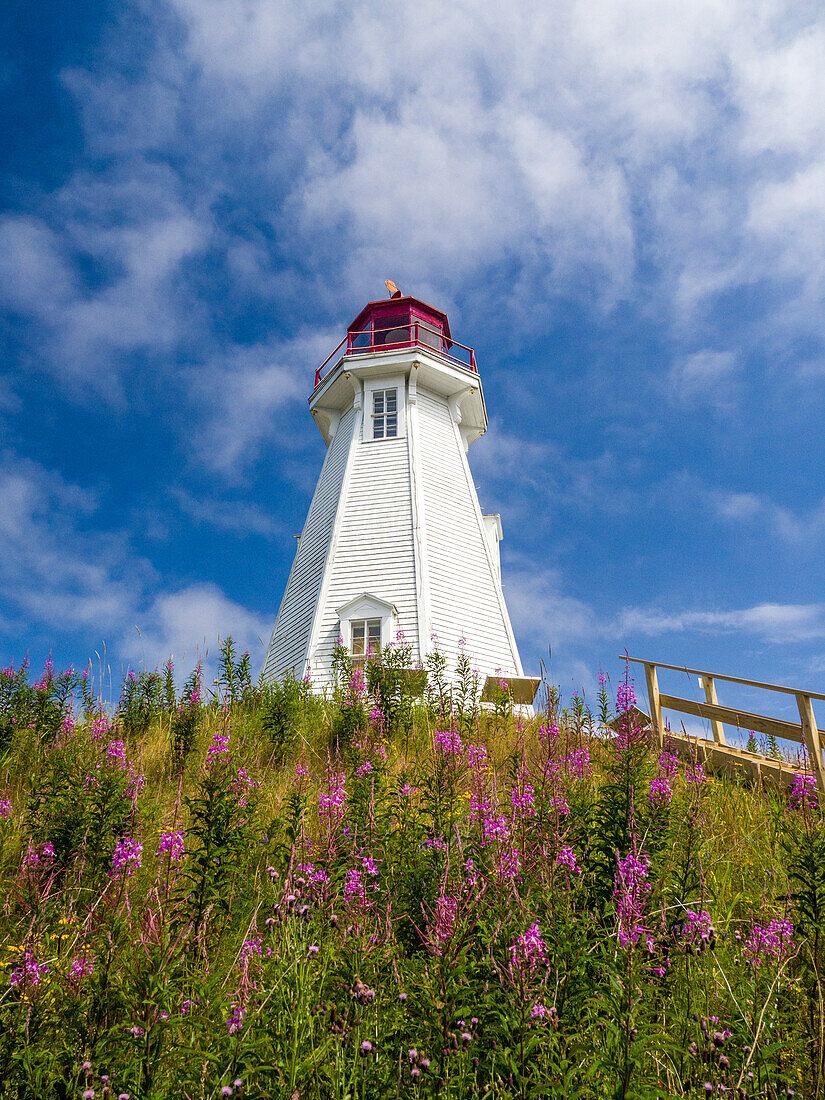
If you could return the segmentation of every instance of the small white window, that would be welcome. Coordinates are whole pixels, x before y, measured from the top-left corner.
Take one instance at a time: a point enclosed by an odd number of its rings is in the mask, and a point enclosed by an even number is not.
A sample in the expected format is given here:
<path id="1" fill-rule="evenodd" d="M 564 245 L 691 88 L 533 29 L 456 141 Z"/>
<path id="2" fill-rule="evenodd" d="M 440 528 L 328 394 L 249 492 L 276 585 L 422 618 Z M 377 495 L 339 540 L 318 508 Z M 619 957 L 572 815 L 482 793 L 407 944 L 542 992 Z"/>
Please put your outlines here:
<path id="1" fill-rule="evenodd" d="M 373 395 L 372 424 L 373 428 L 372 439 L 379 439 L 397 437 L 398 427 L 397 388 L 374 390 Z"/>
<path id="2" fill-rule="evenodd" d="M 351 653 L 353 667 L 363 669 L 366 661 L 370 656 L 380 654 L 381 646 L 381 619 L 350 620 L 351 634 Z"/>

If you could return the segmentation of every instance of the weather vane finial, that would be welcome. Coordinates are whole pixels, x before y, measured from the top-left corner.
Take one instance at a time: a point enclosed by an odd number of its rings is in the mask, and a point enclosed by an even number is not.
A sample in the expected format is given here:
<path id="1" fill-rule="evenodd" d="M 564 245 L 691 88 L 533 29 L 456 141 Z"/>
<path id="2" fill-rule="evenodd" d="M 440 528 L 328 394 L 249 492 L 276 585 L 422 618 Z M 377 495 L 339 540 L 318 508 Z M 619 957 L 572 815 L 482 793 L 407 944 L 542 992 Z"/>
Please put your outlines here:
<path id="1" fill-rule="evenodd" d="M 385 281 L 385 285 L 391 298 L 397 295 L 400 295 L 400 291 L 396 285 L 392 280 L 389 279 Z"/>

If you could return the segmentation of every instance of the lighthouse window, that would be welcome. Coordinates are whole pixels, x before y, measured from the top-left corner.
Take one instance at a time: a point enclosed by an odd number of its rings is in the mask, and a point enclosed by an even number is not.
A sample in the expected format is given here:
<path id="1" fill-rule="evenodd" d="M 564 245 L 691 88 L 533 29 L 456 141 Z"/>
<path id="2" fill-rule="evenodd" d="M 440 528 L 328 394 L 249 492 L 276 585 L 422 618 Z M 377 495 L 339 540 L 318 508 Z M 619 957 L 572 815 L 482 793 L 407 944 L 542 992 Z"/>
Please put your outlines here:
<path id="1" fill-rule="evenodd" d="M 397 437 L 398 427 L 397 389 L 377 390 L 373 391 L 373 407 L 372 414 L 373 430 L 372 439 L 379 439 Z"/>
<path id="2" fill-rule="evenodd" d="M 366 660 L 370 655 L 379 653 L 381 648 L 381 619 L 371 619 L 369 620 L 351 620 L 351 646 L 352 662 L 354 667 L 363 668 Z"/>

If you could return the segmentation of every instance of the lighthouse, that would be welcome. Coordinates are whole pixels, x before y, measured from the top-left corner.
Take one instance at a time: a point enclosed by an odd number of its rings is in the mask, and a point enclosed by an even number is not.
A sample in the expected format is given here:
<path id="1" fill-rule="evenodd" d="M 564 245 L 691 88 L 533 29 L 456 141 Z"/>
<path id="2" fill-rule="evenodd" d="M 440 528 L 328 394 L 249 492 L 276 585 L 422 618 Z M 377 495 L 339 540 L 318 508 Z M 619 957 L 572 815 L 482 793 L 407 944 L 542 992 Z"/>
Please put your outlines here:
<path id="1" fill-rule="evenodd" d="M 482 514 L 467 458 L 468 447 L 483 436 L 489 423 L 474 351 L 453 338 L 446 313 L 399 291 L 388 281 L 389 298 L 369 303 L 351 323 L 343 340 L 317 370 L 308 408 L 328 447 L 265 657 L 263 678 L 276 681 L 289 672 L 311 678 L 315 692 L 331 687 L 333 650 L 340 638 L 358 663 L 402 637 L 412 648 L 414 661 L 423 662 L 436 645 L 446 656 L 450 670 L 463 647 L 482 677 L 523 678 L 522 667 L 503 592 L 499 548 L 502 532 L 500 516 Z"/>

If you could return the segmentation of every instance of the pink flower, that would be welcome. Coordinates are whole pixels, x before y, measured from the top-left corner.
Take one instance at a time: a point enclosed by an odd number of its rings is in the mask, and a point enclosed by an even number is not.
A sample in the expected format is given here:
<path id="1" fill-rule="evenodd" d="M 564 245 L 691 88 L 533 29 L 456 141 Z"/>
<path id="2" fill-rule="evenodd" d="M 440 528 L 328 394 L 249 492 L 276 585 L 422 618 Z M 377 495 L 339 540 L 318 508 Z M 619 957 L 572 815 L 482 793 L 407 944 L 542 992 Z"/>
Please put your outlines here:
<path id="1" fill-rule="evenodd" d="M 161 834 L 158 852 L 158 858 L 162 858 L 167 855 L 171 862 L 179 862 L 185 857 L 185 844 L 183 832 L 177 831 L 169 831 Z"/>
<path id="2" fill-rule="evenodd" d="M 651 807 L 669 805 L 672 798 L 672 791 L 668 777 L 659 777 L 651 780 L 648 798 Z"/>
<path id="3" fill-rule="evenodd" d="M 112 876 L 115 880 L 124 877 L 131 877 L 137 869 L 141 868 L 143 844 L 132 838 L 123 838 L 118 841 L 112 857 Z"/>
<path id="4" fill-rule="evenodd" d="M 635 706 L 637 701 L 634 690 L 631 683 L 627 682 L 620 685 L 617 691 L 617 709 L 622 714 L 628 711 L 631 707 Z"/>
<path id="5" fill-rule="evenodd" d="M 460 736 L 457 732 L 448 730 L 437 731 L 434 735 L 434 741 L 436 748 L 445 754 L 450 754 L 459 755 L 463 754 L 463 747 Z"/>
<path id="6" fill-rule="evenodd" d="M 575 853 L 571 846 L 564 846 L 561 850 L 556 859 L 556 864 L 567 869 L 574 874 L 581 874 L 581 868 L 579 867 Z"/>
<path id="7" fill-rule="evenodd" d="M 73 958 L 70 969 L 69 976 L 73 982 L 79 982 L 84 977 L 89 976 L 93 973 L 94 965 L 94 960 L 93 956 L 78 955 Z"/>
<path id="8" fill-rule="evenodd" d="M 0 817 L 6 818 L 10 817 L 12 810 L 12 804 L 10 800 L 6 799 L 0 799 Z"/>
<path id="9" fill-rule="evenodd" d="M 206 762 L 208 766 L 213 766 L 229 757 L 230 751 L 229 745 L 230 741 L 230 733 L 223 734 L 216 732 L 212 736 L 212 741 L 208 750 Z"/>
<path id="10" fill-rule="evenodd" d="M 793 936 L 794 930 L 792 922 L 787 918 L 771 921 L 767 928 L 753 923 L 751 933 L 743 952 L 751 966 L 755 969 L 765 965 L 770 959 L 781 961 L 789 956 L 794 949 Z"/>
<path id="11" fill-rule="evenodd" d="M 686 782 L 693 783 L 699 786 L 704 785 L 707 781 L 703 766 L 700 762 L 687 766 L 686 773 Z"/>
<path id="12" fill-rule="evenodd" d="M 356 775 L 360 776 L 364 776 L 370 774 L 373 769 L 372 763 L 368 760 L 367 760 L 356 769 Z"/>

